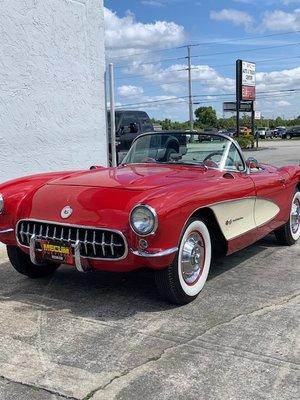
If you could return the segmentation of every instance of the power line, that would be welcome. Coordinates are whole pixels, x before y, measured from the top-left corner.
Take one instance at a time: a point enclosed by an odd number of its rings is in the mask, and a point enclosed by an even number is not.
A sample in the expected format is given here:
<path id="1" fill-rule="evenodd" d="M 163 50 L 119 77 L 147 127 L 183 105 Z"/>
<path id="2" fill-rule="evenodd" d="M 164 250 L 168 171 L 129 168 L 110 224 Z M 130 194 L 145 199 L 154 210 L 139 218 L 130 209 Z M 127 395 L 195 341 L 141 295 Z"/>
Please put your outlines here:
<path id="1" fill-rule="evenodd" d="M 282 45 L 272 46 L 255 48 L 246 50 L 236 51 L 230 51 L 222 52 L 210 53 L 194 55 L 191 57 L 194 58 L 206 57 L 210 56 L 219 55 L 234 54 L 244 52 L 250 52 L 264 50 L 279 48 L 282 48 L 291 46 L 300 45 L 300 42 L 295 42 L 297 43 L 293 43 Z"/>
<path id="2" fill-rule="evenodd" d="M 279 33 L 268 34 L 266 35 L 248 36 L 244 37 L 227 39 L 222 41 L 204 42 L 200 42 L 193 44 L 187 44 L 180 46 L 166 48 L 150 50 L 145 52 L 134 53 L 126 55 L 120 56 L 111 57 L 110 60 L 111 61 L 115 59 L 120 59 L 145 55 L 167 51 L 173 50 L 177 50 L 182 49 L 190 45 L 194 47 L 203 46 L 223 44 L 230 43 L 238 41 L 245 41 L 253 39 L 259 39 L 271 37 L 282 36 L 300 33 L 300 29 L 295 31 L 290 31 Z"/>
<path id="3" fill-rule="evenodd" d="M 168 58 L 152 60 L 151 62 L 141 62 L 142 65 L 158 64 L 158 63 L 174 61 L 184 60 L 187 58 L 185 57 L 176 57 L 172 58 Z M 125 64 L 117 64 L 113 67 L 116 68 L 122 68 L 128 66 L 128 64 L 132 62 L 133 61 L 130 61 Z"/>
<path id="4" fill-rule="evenodd" d="M 292 46 L 300 44 L 300 42 L 295 42 L 297 43 L 290 43 L 282 45 L 271 46 L 263 47 L 257 47 L 252 49 L 236 51 L 237 50 L 231 51 L 222 52 L 210 53 L 205 53 L 191 56 L 191 58 L 207 57 L 217 55 L 222 55 L 239 53 L 244 52 L 250 52 L 270 49 L 281 48 Z M 140 65 L 148 65 L 159 64 L 163 62 L 167 62 L 185 60 L 189 57 L 175 57 L 173 58 L 169 58 L 155 59 L 151 61 L 143 62 L 141 61 Z M 125 64 L 117 64 L 113 67 L 115 68 L 122 68 L 127 66 L 133 61 L 129 61 Z M 187 46 L 185 47 L 189 48 L 192 46 Z"/>
<path id="5" fill-rule="evenodd" d="M 265 62 L 278 61 L 294 59 L 299 59 L 300 55 L 296 55 L 298 56 L 289 57 L 275 58 L 259 60 L 252 60 L 257 64 Z M 149 78 L 150 74 L 139 74 L 135 75 L 129 74 L 124 74 L 120 76 L 115 78 L 115 80 L 132 79 L 138 78 L 141 77 L 145 77 Z M 234 65 L 233 63 L 230 63 L 226 64 L 219 64 L 209 65 L 210 68 L 225 67 L 233 67 Z M 177 69 L 165 71 L 160 72 L 162 73 L 168 73 L 187 71 L 187 68 L 180 68 L 182 69 Z M 158 85 L 164 85 L 181 82 L 181 81 L 177 81 L 173 82 L 168 82 L 166 83 L 158 82 L 155 84 L 147 86 L 148 87 L 154 87 Z M 197 67 L 192 67 L 191 70 L 198 70 L 201 68 Z M 199 81 L 201 80 L 194 79 L 194 81 Z"/>
<path id="6" fill-rule="evenodd" d="M 116 108 L 120 108 L 132 106 L 144 105 L 157 103 L 168 102 L 175 100 L 184 99 L 186 99 L 190 96 L 178 96 L 174 97 L 170 97 L 165 99 L 160 99 L 149 101 L 144 101 L 135 103 L 131 103 L 123 104 Z M 257 95 L 262 94 L 268 94 L 272 93 L 274 94 L 279 93 L 277 94 L 284 93 L 296 93 L 300 92 L 300 88 L 294 88 L 296 89 L 291 89 L 273 90 L 257 92 Z M 235 96 L 235 93 L 224 93 L 220 94 L 205 94 L 193 95 L 194 99 L 196 97 L 218 97 Z"/>

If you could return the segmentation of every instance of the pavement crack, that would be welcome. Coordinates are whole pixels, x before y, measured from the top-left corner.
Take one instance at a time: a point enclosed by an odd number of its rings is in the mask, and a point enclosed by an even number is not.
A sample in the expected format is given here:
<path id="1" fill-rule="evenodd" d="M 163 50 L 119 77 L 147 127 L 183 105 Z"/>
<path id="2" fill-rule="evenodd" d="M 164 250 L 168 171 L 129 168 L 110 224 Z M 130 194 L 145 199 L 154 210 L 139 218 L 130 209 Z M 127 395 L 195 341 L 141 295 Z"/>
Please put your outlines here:
<path id="1" fill-rule="evenodd" d="M 198 339 L 216 328 L 229 324 L 241 318 L 246 317 L 259 315 L 263 315 L 266 312 L 274 311 L 275 310 L 294 300 L 300 296 L 300 293 L 296 293 L 296 294 L 286 297 L 282 300 L 279 302 L 272 304 L 270 304 L 263 306 L 248 313 L 245 313 L 239 314 L 226 321 L 224 321 L 212 326 L 203 332 L 199 335 L 191 339 L 184 343 L 188 343 L 192 340 Z"/>
<path id="2" fill-rule="evenodd" d="M 286 297 L 275 303 L 271 304 L 265 305 L 248 313 L 239 314 L 225 321 L 216 324 L 207 329 L 200 334 L 196 336 L 192 337 L 185 341 L 178 343 L 178 342 L 166 348 L 162 351 L 160 355 L 150 358 L 141 364 L 138 365 L 133 368 L 116 375 L 110 379 L 107 383 L 95 389 L 85 396 L 82 400 L 87 400 L 92 399 L 94 395 L 98 392 L 104 391 L 108 388 L 115 382 L 123 379 L 127 376 L 133 374 L 137 371 L 142 369 L 149 365 L 149 364 L 158 362 L 160 360 L 168 353 L 179 347 L 184 346 L 195 340 L 197 340 L 201 338 L 208 333 L 219 327 L 229 324 L 241 318 L 246 317 L 258 315 L 262 315 L 267 312 L 273 311 L 298 298 L 300 294 L 296 292 L 296 294 Z"/>
<path id="3" fill-rule="evenodd" d="M 58 396 L 62 399 L 73 400 L 77 400 L 79 399 L 71 396 L 60 394 L 59 392 L 49 389 L 39 386 L 35 384 L 30 384 L 20 381 L 15 381 L 2 375 L 0 375 L 0 379 L 4 379 L 3 380 L 13 384 L 17 384 L 31 389 L 35 388 L 37 390 L 43 391 L 53 395 Z"/>

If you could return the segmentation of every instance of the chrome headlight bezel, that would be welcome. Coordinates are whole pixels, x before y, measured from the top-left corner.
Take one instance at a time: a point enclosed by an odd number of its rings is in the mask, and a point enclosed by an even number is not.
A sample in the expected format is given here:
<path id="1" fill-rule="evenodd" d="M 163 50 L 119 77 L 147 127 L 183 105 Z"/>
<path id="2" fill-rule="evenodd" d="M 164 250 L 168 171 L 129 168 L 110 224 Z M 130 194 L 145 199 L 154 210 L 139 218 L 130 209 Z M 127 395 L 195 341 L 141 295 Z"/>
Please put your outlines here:
<path id="1" fill-rule="evenodd" d="M 137 204 L 131 211 L 129 216 L 129 220 L 130 226 L 134 233 L 138 235 L 138 236 L 145 237 L 151 235 L 152 235 L 156 232 L 158 225 L 158 218 L 155 209 L 148 205 L 142 204 Z M 149 224 L 149 228 L 147 230 L 143 230 L 143 231 L 138 229 L 134 220 L 135 213 L 139 211 L 142 212 L 144 211 L 147 216 L 151 218 L 151 224 Z"/>
<path id="2" fill-rule="evenodd" d="M 0 215 L 4 213 L 4 199 L 2 194 L 0 194 Z"/>

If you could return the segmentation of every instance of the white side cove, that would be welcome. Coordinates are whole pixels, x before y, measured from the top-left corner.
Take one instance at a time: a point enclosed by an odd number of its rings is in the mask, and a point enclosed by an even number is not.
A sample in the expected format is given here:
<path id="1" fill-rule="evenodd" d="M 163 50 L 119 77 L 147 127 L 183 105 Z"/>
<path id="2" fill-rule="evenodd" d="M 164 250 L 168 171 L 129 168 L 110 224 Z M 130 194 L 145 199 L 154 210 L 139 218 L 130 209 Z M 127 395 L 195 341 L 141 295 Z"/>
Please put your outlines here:
<path id="1" fill-rule="evenodd" d="M 213 211 L 226 240 L 230 240 L 243 234 L 257 227 L 266 223 L 275 217 L 280 210 L 276 204 L 268 200 L 262 199 L 257 199 L 254 197 L 244 199 L 236 200 L 219 203 L 210 207 Z"/>

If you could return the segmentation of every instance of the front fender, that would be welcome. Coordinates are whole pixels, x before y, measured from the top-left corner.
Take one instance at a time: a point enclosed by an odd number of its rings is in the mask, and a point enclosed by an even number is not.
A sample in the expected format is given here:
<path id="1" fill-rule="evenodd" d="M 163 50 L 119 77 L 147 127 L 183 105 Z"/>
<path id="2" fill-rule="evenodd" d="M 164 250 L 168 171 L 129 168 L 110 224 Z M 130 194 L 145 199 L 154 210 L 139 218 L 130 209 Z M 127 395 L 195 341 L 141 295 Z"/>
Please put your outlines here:
<path id="1" fill-rule="evenodd" d="M 14 228 L 20 214 L 25 215 L 28 211 L 26 206 L 32 202 L 26 200 L 31 198 L 37 190 L 47 183 L 53 180 L 64 176 L 74 172 L 75 171 L 66 171 L 64 172 L 46 173 L 24 177 L 17 179 L 11 180 L 0 185 L 0 192 L 3 196 L 4 200 L 4 210 L 0 217 L 0 242 L 7 244 L 15 244 L 15 239 Z"/>

